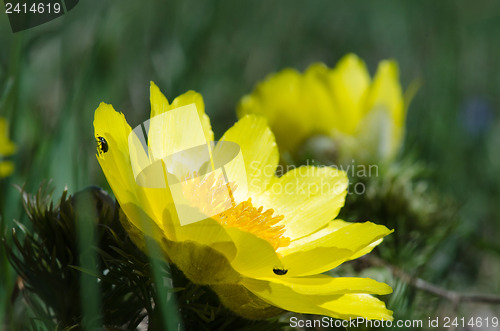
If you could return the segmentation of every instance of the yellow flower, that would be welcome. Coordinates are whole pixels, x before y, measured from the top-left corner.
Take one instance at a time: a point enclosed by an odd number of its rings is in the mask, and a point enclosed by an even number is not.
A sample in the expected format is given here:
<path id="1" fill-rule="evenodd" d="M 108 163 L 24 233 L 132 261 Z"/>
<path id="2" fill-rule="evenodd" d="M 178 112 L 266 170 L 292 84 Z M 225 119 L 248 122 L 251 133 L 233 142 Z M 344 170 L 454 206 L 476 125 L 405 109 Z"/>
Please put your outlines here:
<path id="1" fill-rule="evenodd" d="M 398 67 L 395 61 L 387 60 L 380 62 L 375 76 L 372 81 L 363 61 L 353 54 L 348 54 L 340 60 L 333 70 L 320 63 L 313 64 L 302 74 L 293 69 L 286 69 L 269 77 L 256 86 L 252 94 L 244 96 L 239 103 L 237 113 L 240 118 L 248 114 L 260 114 L 266 117 L 272 130 L 275 134 L 280 151 L 294 153 L 309 138 L 315 135 L 326 135 L 332 139 L 331 147 L 335 150 L 340 163 L 350 162 L 351 158 L 360 163 L 378 162 L 392 159 L 399 150 L 403 140 L 406 109 L 398 76 Z"/>
<path id="2" fill-rule="evenodd" d="M 12 162 L 3 160 L 4 157 L 11 155 L 15 152 L 16 146 L 13 142 L 9 140 L 9 135 L 7 119 L 0 117 L 0 178 L 9 176 L 14 170 L 14 166 Z"/>
<path id="3" fill-rule="evenodd" d="M 98 149 L 97 158 L 108 181 L 130 223 L 126 226 L 133 239 L 143 248 L 139 234 L 149 235 L 161 244 L 168 260 L 178 266 L 193 283 L 211 286 L 225 306 L 242 316 L 249 318 L 264 318 L 288 311 L 324 315 L 336 318 L 363 317 L 371 319 L 392 319 L 392 312 L 387 310 L 384 303 L 371 295 L 392 293 L 388 285 L 366 278 L 329 277 L 323 273 L 369 252 L 391 232 L 386 227 L 370 223 L 350 223 L 334 219 L 344 203 L 348 181 L 345 173 L 330 167 L 302 167 L 291 170 L 279 178 L 274 175 L 278 164 L 278 150 L 272 133 L 264 119 L 252 115 L 244 117 L 225 133 L 215 147 L 210 148 L 210 162 L 204 162 L 198 171 L 194 171 L 188 155 L 199 157 L 199 145 L 204 150 L 213 138 L 210 122 L 204 111 L 204 103 L 200 94 L 190 91 L 178 97 L 170 104 L 157 87 L 151 82 L 151 120 L 133 130 L 127 123 L 123 114 L 115 111 L 111 105 L 101 103 L 95 113 L 94 126 Z M 199 215 L 211 215 L 186 224 L 184 208 L 189 205 L 200 211 Z M 140 138 L 143 132 L 148 132 L 147 143 Z M 184 205 L 175 202 L 184 193 Z M 229 153 L 220 150 L 228 146 Z"/>

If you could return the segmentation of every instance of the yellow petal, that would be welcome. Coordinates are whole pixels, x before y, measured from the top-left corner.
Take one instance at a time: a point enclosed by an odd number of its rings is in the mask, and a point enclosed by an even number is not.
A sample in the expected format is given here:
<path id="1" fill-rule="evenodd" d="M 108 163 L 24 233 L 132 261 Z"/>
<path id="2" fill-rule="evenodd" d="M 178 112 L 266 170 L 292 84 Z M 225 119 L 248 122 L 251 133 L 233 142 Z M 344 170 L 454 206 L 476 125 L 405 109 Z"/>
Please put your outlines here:
<path id="1" fill-rule="evenodd" d="M 187 91 L 187 92 L 175 98 L 171 105 L 171 109 L 173 109 L 195 103 L 205 136 L 206 141 L 209 142 L 214 140 L 214 135 L 211 126 L 210 120 L 208 116 L 205 112 L 205 106 L 204 101 L 202 95 L 194 91 Z"/>
<path id="2" fill-rule="evenodd" d="M 155 160 L 162 159 L 166 160 L 171 157 L 178 158 L 174 154 L 188 150 L 192 148 L 204 145 L 207 146 L 207 142 L 204 133 L 197 111 L 196 111 L 193 103 L 189 105 L 174 109 L 156 116 L 145 122 L 146 131 L 149 125 L 148 143 L 151 149 L 150 159 Z M 167 160 L 167 165 L 168 171 L 173 173 L 174 171 L 170 169 L 171 164 Z"/>
<path id="3" fill-rule="evenodd" d="M 387 309 L 384 302 L 368 294 L 345 294 L 336 299 L 321 304 L 321 307 L 331 312 L 335 312 L 338 314 L 338 318 L 347 319 L 352 316 L 357 316 L 372 320 L 373 319 L 389 321 L 393 321 L 392 311 Z"/>
<path id="4" fill-rule="evenodd" d="M 358 251 L 347 260 L 353 260 L 363 256 L 369 253 L 377 246 L 383 241 L 383 238 L 380 239 L 375 241 L 369 245 L 365 247 L 365 248 Z"/>
<path id="5" fill-rule="evenodd" d="M 132 171 L 129 150 L 128 140 L 131 129 L 122 113 L 116 112 L 111 105 L 101 103 L 95 112 L 94 123 L 95 136 L 97 141 L 101 138 L 105 139 L 107 146 L 107 152 L 98 150 L 97 158 L 105 175 L 107 180 L 117 199 L 126 214 L 136 227 L 149 234 L 150 232 L 148 223 L 152 220 L 157 221 L 157 225 L 161 228 L 163 226 L 159 222 L 162 218 L 165 205 L 165 201 L 169 201 L 169 193 L 164 189 L 150 189 L 139 186 L 136 182 L 135 177 Z"/>
<path id="6" fill-rule="evenodd" d="M 403 131 L 405 116 L 404 102 L 403 95 L 399 81 L 399 72 L 397 62 L 387 60 L 380 62 L 377 72 L 374 78 L 373 83 L 368 94 L 365 107 L 367 115 L 372 112 L 378 113 L 377 117 L 383 119 L 381 125 L 388 131 L 389 139 L 384 143 L 388 145 L 382 148 L 388 151 L 386 156 L 391 157 L 399 150 L 403 137 Z M 360 127 L 359 130 L 360 131 L 367 128 Z"/>
<path id="7" fill-rule="evenodd" d="M 151 114 L 150 119 L 169 110 L 192 104 L 195 104 L 203 129 L 207 141 L 213 141 L 214 137 L 209 118 L 206 114 L 203 98 L 200 94 L 194 91 L 189 91 L 177 97 L 170 106 L 167 99 L 154 82 L 150 82 L 150 92 Z"/>
<path id="8" fill-rule="evenodd" d="M 392 293 L 392 288 L 388 285 L 369 278 L 345 277 L 333 277 L 321 274 L 305 277 L 287 277 L 287 275 L 270 278 L 263 278 L 260 280 L 266 280 L 271 282 L 289 287 L 299 294 L 316 295 L 331 295 L 351 293 L 376 294 L 383 295 Z"/>
<path id="9" fill-rule="evenodd" d="M 264 118 L 252 115 L 248 115 L 241 119 L 223 135 L 220 141 L 231 141 L 237 143 L 240 147 L 244 162 L 248 184 L 249 195 L 253 197 L 261 193 L 268 187 L 269 183 L 274 176 L 279 157 L 278 151 L 273 134 L 269 128 Z"/>
<path id="10" fill-rule="evenodd" d="M 253 104 L 240 104 L 238 115 L 242 117 L 249 114 L 265 114 L 271 123 L 278 121 L 282 112 L 286 111 L 288 107 L 295 107 L 299 98 L 302 80 L 301 74 L 297 71 L 293 69 L 287 68 L 278 73 L 268 76 L 266 80 L 258 84 L 250 97 L 255 99 Z M 265 105 L 265 109 L 260 107 Z M 247 108 L 251 106 L 256 108 Z"/>
<path id="11" fill-rule="evenodd" d="M 403 112 L 404 108 L 403 96 L 400 84 L 399 83 L 399 70 L 396 62 L 392 60 L 385 60 L 380 62 L 366 101 L 367 102 L 366 107 L 367 111 L 377 107 L 383 107 L 389 109 L 394 118 L 396 126 L 403 126 L 404 114 Z"/>
<path id="12" fill-rule="evenodd" d="M 335 106 L 338 110 L 339 114 L 339 121 L 336 123 L 330 123 L 331 127 L 339 130 L 344 133 L 351 134 L 355 133 L 358 124 L 364 114 L 364 104 L 366 95 L 370 82 L 370 76 L 363 61 L 354 54 L 348 54 L 341 59 L 333 70 L 330 71 L 330 79 L 331 89 L 335 102 Z"/>
<path id="13" fill-rule="evenodd" d="M 314 63 L 305 71 L 303 77 L 302 96 L 301 100 L 302 112 L 307 113 L 313 123 L 311 134 L 323 134 L 328 135 L 333 124 L 338 122 L 342 118 L 342 114 L 338 113 L 342 110 L 335 106 L 329 82 L 329 69 L 322 63 Z"/>
<path id="14" fill-rule="evenodd" d="M 369 164 L 386 160 L 390 160 L 396 153 L 399 149 L 401 141 L 401 137 L 395 137 L 403 130 L 400 128 L 396 128 L 394 124 L 394 120 L 389 112 L 387 108 L 373 108 L 362 120 L 359 124 L 356 139 L 356 160 L 362 163 Z"/>
<path id="15" fill-rule="evenodd" d="M 230 261 L 232 267 L 237 271 L 243 275 L 254 278 L 261 277 L 274 277 L 275 275 L 272 269 L 279 268 L 284 268 L 279 258 L 271 244 L 265 240 L 257 237 L 250 233 L 234 228 L 226 228 L 226 231 L 235 244 L 237 250 L 236 255 L 232 261 Z"/>
<path id="16" fill-rule="evenodd" d="M 303 100 L 305 98 L 303 90 L 304 85 L 302 75 L 294 69 L 286 69 L 276 74 L 269 76 L 266 81 L 259 83 L 250 96 L 243 97 L 238 107 L 237 113 L 240 118 L 248 114 L 257 114 L 264 115 L 267 119 L 270 127 L 278 139 L 278 143 L 282 152 L 291 151 L 310 135 L 313 128 L 313 122 L 309 110 L 304 108 Z"/>
<path id="17" fill-rule="evenodd" d="M 363 223 L 355 223 L 342 227 L 336 231 L 312 241 L 305 242 L 301 245 L 296 245 L 290 248 L 284 247 L 279 249 L 279 254 L 283 255 L 282 260 L 283 265 L 287 269 L 290 276 L 302 276 L 318 274 L 333 269 L 343 262 L 354 256 L 358 256 L 362 253 L 374 247 L 366 248 L 393 231 L 383 226 L 374 224 L 370 222 Z"/>
<path id="18" fill-rule="evenodd" d="M 9 140 L 9 136 L 8 123 L 6 119 L 2 117 L 0 117 L 0 156 L 6 156 L 10 155 L 14 153 L 16 149 L 16 146 L 13 142 Z"/>
<path id="19" fill-rule="evenodd" d="M 249 290 L 266 301 L 278 307 L 291 311 L 300 313 L 324 315 L 335 318 L 344 319 L 363 317 L 369 319 L 379 319 L 392 320 L 392 312 L 386 309 L 385 304 L 377 298 L 367 294 L 349 294 L 327 295 L 306 294 L 298 293 L 291 287 L 285 285 L 259 280 L 244 278 L 242 284 Z"/>
<path id="20" fill-rule="evenodd" d="M 12 162 L 8 161 L 0 161 L 0 178 L 5 177 L 6 177 L 12 174 L 14 170 L 14 165 Z"/>
<path id="21" fill-rule="evenodd" d="M 300 238 L 296 238 L 291 240 L 290 245 L 287 246 L 287 252 L 289 253 L 295 250 L 300 250 L 302 246 L 309 242 L 311 242 L 330 234 L 345 226 L 352 224 L 352 223 L 344 221 L 339 219 L 336 219 L 326 223 L 326 225 L 320 228 L 316 231 L 308 235 L 304 236 Z"/>
<path id="22" fill-rule="evenodd" d="M 326 226 L 313 233 L 309 235 L 296 240 L 292 240 L 286 248 L 286 253 L 289 254 L 296 251 L 299 251 L 305 247 L 307 243 L 310 243 L 315 241 L 322 237 L 326 236 L 333 232 L 352 223 L 337 219 L 327 223 Z M 354 255 L 350 256 L 348 260 L 353 260 L 371 252 L 373 249 L 383 241 L 383 239 L 380 239 L 360 250 Z M 280 253 L 285 253 L 285 250 L 281 249 L 277 251 Z"/>
<path id="23" fill-rule="evenodd" d="M 220 243 L 231 243 L 233 247 L 226 251 L 220 251 L 231 261 L 235 255 L 235 246 L 232 239 L 228 234 L 225 228 L 220 224 L 212 219 L 206 219 L 201 221 L 181 226 L 176 226 L 175 232 L 176 234 L 176 241 L 188 241 L 195 242 L 201 245 L 207 245 L 216 247 L 221 246 L 225 249 L 228 247 Z"/>
<path id="24" fill-rule="evenodd" d="M 286 225 L 286 231 L 284 235 L 294 240 L 312 233 L 325 226 L 336 217 L 344 203 L 348 181 L 345 172 L 329 167 L 302 166 L 291 170 L 281 177 L 274 177 L 267 191 L 261 196 L 255 197 L 257 203 L 265 207 L 274 209 L 277 215 L 284 215 L 285 217 L 281 224 Z"/>
<path id="25" fill-rule="evenodd" d="M 150 118 L 154 118 L 154 117 L 163 113 L 169 110 L 169 103 L 167 99 L 154 82 L 150 81 L 150 95 L 151 113 Z"/>
<path id="26" fill-rule="evenodd" d="M 94 113 L 94 128 L 98 149 L 97 157 L 105 174 L 108 179 L 109 184 L 119 188 L 125 188 L 129 185 L 129 181 L 134 179 L 131 172 L 128 143 L 128 137 L 131 131 L 130 127 L 126 121 L 123 114 L 115 111 L 111 105 L 101 103 Z M 107 151 L 101 151 L 99 145 L 102 138 L 107 146 Z M 121 204 L 129 201 L 120 201 Z"/>
<path id="27" fill-rule="evenodd" d="M 128 136 L 131 131 L 130 127 L 126 121 L 124 115 L 115 111 L 111 105 L 101 103 L 95 112 L 94 121 L 94 126 L 95 136 L 98 146 L 98 151 L 97 158 L 109 184 L 122 208 L 126 208 L 125 212 L 131 220 L 137 220 L 137 217 L 132 217 L 139 209 L 138 205 L 147 210 L 148 202 L 143 206 L 135 191 L 135 180 L 130 165 L 130 159 L 128 153 Z M 99 146 L 101 138 L 104 140 L 108 151 L 101 150 Z M 133 224 L 142 230 L 141 224 Z M 150 209 L 147 215 L 154 216 Z M 131 208 L 128 206 L 136 206 Z"/>
<path id="28" fill-rule="evenodd" d="M 234 270 L 229 263 L 227 258 L 211 245 L 204 245 L 191 241 L 183 241 L 179 242 L 175 241 L 165 240 L 162 242 L 165 250 L 171 260 L 193 283 L 201 285 L 230 284 L 235 284 L 241 279 L 241 275 Z"/>

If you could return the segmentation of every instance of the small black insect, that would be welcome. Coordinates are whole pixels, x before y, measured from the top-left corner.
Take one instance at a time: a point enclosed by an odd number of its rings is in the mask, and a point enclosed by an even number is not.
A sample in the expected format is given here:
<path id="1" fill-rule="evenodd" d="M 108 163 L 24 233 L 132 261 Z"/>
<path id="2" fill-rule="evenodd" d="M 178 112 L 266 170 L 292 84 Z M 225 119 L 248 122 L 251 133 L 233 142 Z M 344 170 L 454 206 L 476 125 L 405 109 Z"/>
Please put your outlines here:
<path id="1" fill-rule="evenodd" d="M 276 275 L 284 275 L 289 271 L 286 269 L 274 268 L 273 271 Z"/>
<path id="2" fill-rule="evenodd" d="M 98 139 L 97 142 L 100 154 L 101 152 L 105 154 L 108 150 L 109 149 L 107 141 L 106 142 L 105 138 L 98 136 L 97 139 Z"/>

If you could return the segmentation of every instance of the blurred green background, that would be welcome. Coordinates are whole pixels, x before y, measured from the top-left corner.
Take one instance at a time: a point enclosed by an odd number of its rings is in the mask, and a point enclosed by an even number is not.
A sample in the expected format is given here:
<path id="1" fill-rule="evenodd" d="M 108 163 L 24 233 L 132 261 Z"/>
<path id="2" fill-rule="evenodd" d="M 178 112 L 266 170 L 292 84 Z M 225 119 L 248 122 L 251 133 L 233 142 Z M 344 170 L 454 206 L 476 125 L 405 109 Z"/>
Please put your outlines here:
<path id="1" fill-rule="evenodd" d="M 13 158 L 17 169 L 13 175 L 0 181 L 0 212 L 4 226 L 11 227 L 13 219 L 24 219 L 20 195 L 13 185 L 24 186 L 28 192 L 34 192 L 43 181 L 52 180 L 57 197 L 66 185 L 71 193 L 93 184 L 110 190 L 95 158 L 96 144 L 93 135 L 93 113 L 101 101 L 109 103 L 124 114 L 133 128 L 149 117 L 149 81 L 154 81 L 170 100 L 190 89 L 201 92 L 217 138 L 236 120 L 235 109 L 239 99 L 269 74 L 289 66 L 303 71 L 310 63 L 321 61 L 332 67 L 346 53 L 353 52 L 365 60 L 372 75 L 380 59 L 393 58 L 399 62 L 402 86 L 406 88 L 416 78 L 423 83 L 409 109 L 405 143 L 402 153 L 422 161 L 432 174 L 429 182 L 440 196 L 453 198 L 459 206 L 448 241 L 434 258 L 432 263 L 449 265 L 448 272 L 432 280 L 447 288 L 500 294 L 500 245 L 498 239 L 500 227 L 500 1 L 431 1 L 244 1 L 134 1 L 130 0 L 112 1 L 82 0 L 71 12 L 49 23 L 15 34 L 11 32 L 6 14 L 0 12 L 0 115 L 10 120 L 12 140 L 19 146 Z M 5 311 L 15 277 L 2 252 L 0 256 L 0 318 Z M 500 310 L 497 306 L 464 304 L 455 315 L 500 317 Z M 452 312 L 451 304 L 443 301 L 443 309 Z M 419 316 L 417 310 L 404 317 Z"/>

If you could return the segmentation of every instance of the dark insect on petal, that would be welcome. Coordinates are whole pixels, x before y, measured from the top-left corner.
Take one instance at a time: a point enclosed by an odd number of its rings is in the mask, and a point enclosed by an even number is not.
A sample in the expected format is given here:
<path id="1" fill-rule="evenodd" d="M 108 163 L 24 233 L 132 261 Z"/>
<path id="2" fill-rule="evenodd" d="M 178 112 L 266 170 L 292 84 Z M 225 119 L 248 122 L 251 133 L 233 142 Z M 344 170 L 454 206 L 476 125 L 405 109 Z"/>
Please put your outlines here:
<path id="1" fill-rule="evenodd" d="M 97 139 L 98 139 L 97 142 L 100 153 L 106 153 L 108 150 L 109 149 L 107 141 L 106 142 L 105 138 L 98 136 Z"/>
<path id="2" fill-rule="evenodd" d="M 286 269 L 274 268 L 273 271 L 276 275 L 284 275 L 289 271 Z"/>

